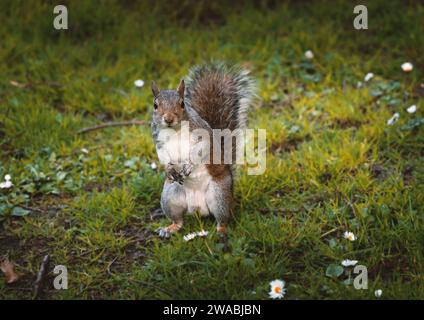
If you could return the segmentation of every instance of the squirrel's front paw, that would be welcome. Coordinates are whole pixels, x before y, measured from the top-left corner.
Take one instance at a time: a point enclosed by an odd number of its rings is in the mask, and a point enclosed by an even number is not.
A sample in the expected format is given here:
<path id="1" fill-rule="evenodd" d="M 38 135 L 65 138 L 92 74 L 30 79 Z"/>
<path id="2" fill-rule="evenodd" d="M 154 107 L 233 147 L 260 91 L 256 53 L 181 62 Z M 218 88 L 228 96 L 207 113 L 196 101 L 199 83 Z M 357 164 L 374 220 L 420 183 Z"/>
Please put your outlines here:
<path id="1" fill-rule="evenodd" d="M 168 238 L 170 237 L 172 233 L 176 232 L 180 229 L 182 225 L 181 224 L 173 223 L 172 224 L 166 227 L 161 227 L 156 230 L 156 231 L 160 237 L 164 238 Z"/>
<path id="2" fill-rule="evenodd" d="M 178 183 L 182 184 L 183 180 L 183 178 L 181 174 L 174 168 L 172 164 L 168 164 L 165 169 L 166 171 L 166 175 L 168 179 L 174 182 L 178 182 Z"/>
<path id="3" fill-rule="evenodd" d="M 182 172 L 181 173 L 185 176 L 189 176 L 193 170 L 194 169 L 194 165 L 191 163 L 186 163 L 188 164 L 184 164 L 182 168 Z"/>

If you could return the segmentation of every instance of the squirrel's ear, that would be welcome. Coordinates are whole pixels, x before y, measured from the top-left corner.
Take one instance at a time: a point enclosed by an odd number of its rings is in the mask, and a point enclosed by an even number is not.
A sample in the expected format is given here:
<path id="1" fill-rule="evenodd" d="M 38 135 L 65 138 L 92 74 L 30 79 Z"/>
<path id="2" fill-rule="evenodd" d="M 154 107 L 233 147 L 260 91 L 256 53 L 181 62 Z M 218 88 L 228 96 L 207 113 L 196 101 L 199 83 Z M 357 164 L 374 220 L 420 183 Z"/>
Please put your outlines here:
<path id="1" fill-rule="evenodd" d="M 179 87 L 178 85 L 177 91 L 182 99 L 183 97 L 184 99 L 185 83 L 183 79 L 182 79 L 180 82 Z"/>
<path id="2" fill-rule="evenodd" d="M 159 90 L 155 82 L 156 81 L 152 81 L 151 85 L 151 89 L 154 96 L 155 97 L 157 97 L 159 93 Z"/>

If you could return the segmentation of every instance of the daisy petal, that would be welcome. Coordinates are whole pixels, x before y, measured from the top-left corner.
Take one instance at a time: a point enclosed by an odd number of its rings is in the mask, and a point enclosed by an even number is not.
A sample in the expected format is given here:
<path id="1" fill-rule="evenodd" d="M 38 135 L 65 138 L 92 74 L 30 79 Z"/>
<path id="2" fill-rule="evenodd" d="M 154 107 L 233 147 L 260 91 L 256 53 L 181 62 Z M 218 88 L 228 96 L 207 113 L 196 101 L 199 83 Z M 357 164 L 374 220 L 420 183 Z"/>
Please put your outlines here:
<path id="1" fill-rule="evenodd" d="M 355 241 L 356 239 L 356 237 L 353 232 L 346 231 L 344 234 L 344 238 L 350 241 Z"/>
<path id="2" fill-rule="evenodd" d="M 341 264 L 346 267 L 353 266 L 354 266 L 359 262 L 356 260 L 352 260 L 346 259 L 342 261 Z"/>
<path id="3" fill-rule="evenodd" d="M 387 122 L 388 123 L 386 124 L 391 126 L 392 125 L 399 119 L 400 115 L 399 113 L 395 113 Z"/>
<path id="4" fill-rule="evenodd" d="M 407 108 L 407 112 L 411 114 L 416 112 L 417 108 L 417 106 L 415 105 L 411 105 L 411 106 Z"/>
<path id="5" fill-rule="evenodd" d="M 134 81 L 134 85 L 139 88 L 140 88 L 144 86 L 144 81 L 140 79 Z"/>
<path id="6" fill-rule="evenodd" d="M 364 78 L 364 81 L 367 82 L 373 78 L 374 76 L 374 75 L 371 71 L 369 74 L 368 72 Z"/>
<path id="7" fill-rule="evenodd" d="M 307 50 L 304 55 L 305 55 L 305 58 L 310 60 L 314 58 L 314 55 L 312 51 L 311 50 Z"/>
<path id="8" fill-rule="evenodd" d="M 413 64 L 409 62 L 406 62 L 402 64 L 401 67 L 404 72 L 411 72 L 413 69 Z"/>

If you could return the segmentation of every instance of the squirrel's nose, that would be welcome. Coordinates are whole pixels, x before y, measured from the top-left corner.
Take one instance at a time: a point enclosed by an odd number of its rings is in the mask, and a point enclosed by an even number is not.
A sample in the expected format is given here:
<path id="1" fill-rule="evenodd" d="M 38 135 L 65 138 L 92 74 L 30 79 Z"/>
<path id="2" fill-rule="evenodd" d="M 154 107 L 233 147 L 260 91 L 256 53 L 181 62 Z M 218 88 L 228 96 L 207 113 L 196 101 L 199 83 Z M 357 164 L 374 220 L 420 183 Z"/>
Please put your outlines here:
<path id="1" fill-rule="evenodd" d="M 164 116 L 164 120 L 167 124 L 171 124 L 173 122 L 173 118 L 170 116 Z"/>

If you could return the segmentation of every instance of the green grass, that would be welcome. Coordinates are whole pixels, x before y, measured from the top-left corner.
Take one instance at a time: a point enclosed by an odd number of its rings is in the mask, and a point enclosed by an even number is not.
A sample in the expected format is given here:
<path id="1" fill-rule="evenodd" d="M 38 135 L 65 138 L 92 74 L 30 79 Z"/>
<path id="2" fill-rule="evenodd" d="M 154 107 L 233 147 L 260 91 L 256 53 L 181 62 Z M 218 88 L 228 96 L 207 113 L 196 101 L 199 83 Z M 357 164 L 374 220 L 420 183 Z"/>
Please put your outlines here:
<path id="1" fill-rule="evenodd" d="M 31 298 L 31 289 L 43 255 L 50 253 L 53 265 L 66 265 L 69 273 L 69 290 L 53 290 L 51 271 L 43 298 L 54 299 L 116 298 L 123 299 L 268 299 L 269 281 L 282 278 L 287 284 L 287 299 L 373 299 L 375 289 L 382 289 L 385 299 L 424 299 L 424 215 L 423 125 L 405 127 L 410 121 L 423 119 L 422 88 L 424 35 L 420 26 L 424 18 L 424 6 L 410 1 L 381 1 L 368 2 L 369 30 L 357 31 L 352 28 L 354 2 L 348 1 L 305 1 L 274 5 L 272 1 L 256 1 L 245 6 L 203 1 L 149 5 L 133 1 L 68 1 L 70 30 L 57 32 L 52 26 L 52 1 L 4 1 L 0 3 L 0 39 L 0 177 L 11 173 L 14 188 L 0 190 L 0 255 L 14 262 L 22 278 L 10 286 L 0 276 L 0 299 Z M 75 134 L 79 129 L 110 120 L 150 119 L 151 95 L 148 83 L 155 78 L 160 87 L 175 87 L 191 65 L 214 59 L 239 63 L 251 69 L 258 83 L 258 99 L 250 114 L 249 128 L 267 128 L 267 170 L 263 176 L 248 176 L 245 168 L 241 168 L 235 186 L 237 209 L 229 231 L 230 252 L 224 252 L 212 220 L 187 217 L 184 230 L 167 241 L 157 238 L 153 230 L 169 222 L 156 214 L 164 178 L 163 169 L 152 170 L 149 163 L 157 161 L 149 126 L 109 128 L 81 135 Z M 348 258 L 357 260 L 368 268 L 369 290 L 355 290 L 345 274 L 333 278 L 326 276 L 327 267 Z M 184 242 L 183 235 L 203 228 L 211 232 L 207 238 Z M 416 66 L 411 74 L 403 73 L 399 65 L 409 60 Z M 356 85 L 370 71 L 377 75 L 360 89 Z M 346 230 L 353 231 L 358 239 L 352 243 L 342 238 Z M 401 117 L 392 127 L 385 123 L 396 111 Z M 135 79 L 144 79 L 147 85 L 139 90 L 132 84 Z M 316 56 L 312 61 L 305 60 L 303 53 L 310 48 Z M 413 103 L 419 107 L 414 115 L 404 110 Z M 11 85 L 15 80 L 26 87 Z"/>

